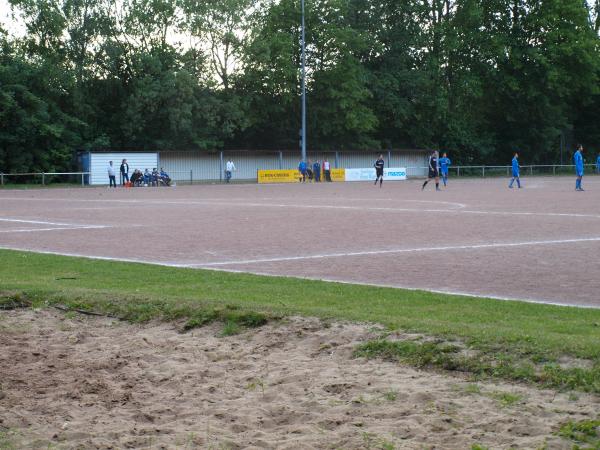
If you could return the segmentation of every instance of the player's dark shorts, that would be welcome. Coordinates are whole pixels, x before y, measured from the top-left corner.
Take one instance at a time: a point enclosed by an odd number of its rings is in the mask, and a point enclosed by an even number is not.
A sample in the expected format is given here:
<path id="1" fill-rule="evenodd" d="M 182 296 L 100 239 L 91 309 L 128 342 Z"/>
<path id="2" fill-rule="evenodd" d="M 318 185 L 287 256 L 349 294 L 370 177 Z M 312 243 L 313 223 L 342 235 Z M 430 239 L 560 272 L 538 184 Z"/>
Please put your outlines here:
<path id="1" fill-rule="evenodd" d="M 439 177 L 439 173 L 437 169 L 431 170 L 433 169 L 429 169 L 428 178 L 437 178 Z"/>
<path id="2" fill-rule="evenodd" d="M 383 177 L 384 172 L 383 168 L 376 168 L 376 177 Z"/>

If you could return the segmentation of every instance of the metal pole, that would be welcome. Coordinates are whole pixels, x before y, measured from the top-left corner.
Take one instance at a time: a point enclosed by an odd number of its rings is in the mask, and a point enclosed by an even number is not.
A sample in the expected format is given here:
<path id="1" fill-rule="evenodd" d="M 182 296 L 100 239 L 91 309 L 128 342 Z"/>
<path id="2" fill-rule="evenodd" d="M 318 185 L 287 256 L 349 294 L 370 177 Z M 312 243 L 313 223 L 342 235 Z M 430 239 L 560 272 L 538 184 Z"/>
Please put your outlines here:
<path id="1" fill-rule="evenodd" d="M 563 157 L 564 139 L 564 135 L 563 131 L 561 131 L 560 138 L 560 164 L 563 165 Z"/>
<path id="2" fill-rule="evenodd" d="M 84 180 L 84 174 L 82 171 L 81 176 L 81 185 L 83 186 L 85 185 Z"/>
<path id="3" fill-rule="evenodd" d="M 482 166 L 482 177 L 485 178 L 485 166 Z"/>
<path id="4" fill-rule="evenodd" d="M 220 154 L 220 172 L 219 179 L 221 183 L 223 180 L 223 165 L 224 167 L 223 160 L 224 156 L 223 155 L 223 151 L 221 151 Z"/>
<path id="5" fill-rule="evenodd" d="M 388 163 L 388 168 L 391 167 L 391 150 L 388 150 L 388 160 L 387 165 Z"/>
<path id="6" fill-rule="evenodd" d="M 0 175 L 0 185 L 2 185 L 3 187 L 4 183 L 4 175 L 2 172 Z"/>
<path id="7" fill-rule="evenodd" d="M 279 151 L 279 168 L 280 170 L 283 169 L 283 155 L 282 151 Z"/>
<path id="8" fill-rule="evenodd" d="M 42 185 L 45 185 L 45 173 L 42 173 Z"/>
<path id="9" fill-rule="evenodd" d="M 305 78 L 306 74 L 305 69 L 305 1 L 301 0 L 301 13 L 302 17 L 301 36 L 301 79 L 302 101 L 302 119 L 301 142 L 301 156 L 303 161 L 306 161 L 306 82 Z"/>
<path id="10" fill-rule="evenodd" d="M 339 168 L 338 165 L 338 151 L 336 151 L 335 154 L 335 168 Z"/>
<path id="11" fill-rule="evenodd" d="M 193 171 L 194 170 L 190 169 L 190 185 L 194 184 L 193 183 Z"/>

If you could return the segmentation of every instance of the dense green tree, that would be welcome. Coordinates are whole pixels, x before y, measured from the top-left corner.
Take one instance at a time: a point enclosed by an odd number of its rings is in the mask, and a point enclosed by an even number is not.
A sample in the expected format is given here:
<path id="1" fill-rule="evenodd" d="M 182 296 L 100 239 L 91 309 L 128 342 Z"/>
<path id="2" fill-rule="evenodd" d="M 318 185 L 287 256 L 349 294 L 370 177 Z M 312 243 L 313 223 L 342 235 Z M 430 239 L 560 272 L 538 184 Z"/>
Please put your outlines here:
<path id="1" fill-rule="evenodd" d="M 9 0 L 16 16 L 23 22 L 27 34 L 18 38 L 0 29 L 0 171 L 70 169 L 75 150 L 99 148 L 208 151 L 223 148 L 298 148 L 300 121 L 300 0 L 46 0 Z M 600 147 L 600 3 L 573 0 L 306 0 L 308 146 L 309 150 L 346 149 L 375 150 L 402 147 L 434 147 L 450 151 L 457 163 L 506 163 L 512 151 L 521 150 L 523 162 L 558 162 L 561 141 L 571 146 L 578 140 L 595 153 Z"/>

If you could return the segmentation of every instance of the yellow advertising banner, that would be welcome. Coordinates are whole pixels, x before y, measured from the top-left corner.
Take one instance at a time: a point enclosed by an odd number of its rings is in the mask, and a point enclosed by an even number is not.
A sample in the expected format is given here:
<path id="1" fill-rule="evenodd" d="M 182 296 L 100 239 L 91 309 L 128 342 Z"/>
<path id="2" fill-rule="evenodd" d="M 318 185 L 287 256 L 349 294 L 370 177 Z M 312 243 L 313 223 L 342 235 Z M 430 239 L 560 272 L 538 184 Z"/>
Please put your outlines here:
<path id="1" fill-rule="evenodd" d="M 258 183 L 289 183 L 298 182 L 301 177 L 300 173 L 296 170 L 258 170 Z"/>
<path id="2" fill-rule="evenodd" d="M 258 182 L 262 184 L 271 183 L 298 183 L 301 179 L 301 175 L 298 170 L 258 170 L 257 176 Z M 330 173 L 332 182 L 345 182 L 345 169 L 341 169 L 331 169 Z M 322 172 L 321 181 L 325 182 L 324 172 Z"/>
<path id="3" fill-rule="evenodd" d="M 341 168 L 337 168 L 339 169 L 331 169 L 330 172 L 331 178 L 333 182 L 344 182 L 345 180 L 345 169 Z M 324 177 L 322 176 L 322 181 Z"/>

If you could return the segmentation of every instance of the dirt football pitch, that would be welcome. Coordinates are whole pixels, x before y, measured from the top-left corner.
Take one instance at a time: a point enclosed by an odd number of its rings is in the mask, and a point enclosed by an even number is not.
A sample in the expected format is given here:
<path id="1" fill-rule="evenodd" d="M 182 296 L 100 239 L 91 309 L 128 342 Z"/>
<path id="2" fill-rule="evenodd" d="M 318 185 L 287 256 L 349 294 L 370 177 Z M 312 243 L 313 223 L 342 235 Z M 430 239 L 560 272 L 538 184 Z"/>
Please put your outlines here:
<path id="1" fill-rule="evenodd" d="M 207 185 L 122 189 L 97 188 L 0 190 L 0 248 L 145 262 L 168 265 L 342 281 L 590 307 L 600 307 L 600 177 L 584 177 L 585 192 L 574 192 L 574 177 L 524 179 L 524 189 L 507 189 L 507 179 L 450 180 L 449 186 L 436 193 L 431 184 L 421 192 L 421 181 L 387 182 L 380 188 L 368 183 L 338 183 L 275 185 Z"/>

